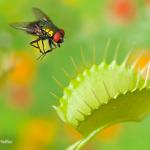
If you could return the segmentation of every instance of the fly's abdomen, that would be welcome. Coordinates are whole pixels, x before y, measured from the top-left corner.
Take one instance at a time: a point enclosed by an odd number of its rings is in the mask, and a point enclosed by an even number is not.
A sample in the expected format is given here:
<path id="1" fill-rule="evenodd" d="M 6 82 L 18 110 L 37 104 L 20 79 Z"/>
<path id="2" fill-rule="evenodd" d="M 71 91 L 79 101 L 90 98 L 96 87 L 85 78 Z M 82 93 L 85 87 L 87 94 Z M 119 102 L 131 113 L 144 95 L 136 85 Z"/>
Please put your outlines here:
<path id="1" fill-rule="evenodd" d="M 38 23 L 39 22 L 33 22 L 29 24 L 28 24 L 27 28 L 30 30 L 27 30 L 27 33 L 34 35 L 35 35 L 39 36 L 43 34 L 41 28 Z"/>

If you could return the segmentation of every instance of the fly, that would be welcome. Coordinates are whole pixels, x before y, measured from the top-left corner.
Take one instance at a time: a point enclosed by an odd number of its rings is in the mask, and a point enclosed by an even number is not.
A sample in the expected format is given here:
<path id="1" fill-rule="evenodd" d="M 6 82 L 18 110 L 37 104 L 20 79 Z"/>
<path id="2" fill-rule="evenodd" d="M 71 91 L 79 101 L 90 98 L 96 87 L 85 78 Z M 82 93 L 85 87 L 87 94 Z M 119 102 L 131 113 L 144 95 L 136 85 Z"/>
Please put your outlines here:
<path id="1" fill-rule="evenodd" d="M 32 10 L 37 20 L 32 22 L 22 22 L 14 23 L 10 24 L 13 28 L 25 31 L 26 32 L 29 34 L 33 35 L 37 37 L 36 40 L 31 41 L 30 44 L 32 46 L 38 49 L 41 54 L 39 58 L 43 57 L 48 53 L 54 50 L 55 48 L 60 47 L 61 43 L 65 42 L 64 41 L 64 37 L 65 33 L 63 29 L 58 28 L 49 18 L 44 12 L 37 8 L 33 8 Z M 44 40 L 48 40 L 48 44 L 50 49 L 46 50 L 45 51 L 44 44 Z M 42 44 L 42 49 L 39 44 L 40 40 Z"/>

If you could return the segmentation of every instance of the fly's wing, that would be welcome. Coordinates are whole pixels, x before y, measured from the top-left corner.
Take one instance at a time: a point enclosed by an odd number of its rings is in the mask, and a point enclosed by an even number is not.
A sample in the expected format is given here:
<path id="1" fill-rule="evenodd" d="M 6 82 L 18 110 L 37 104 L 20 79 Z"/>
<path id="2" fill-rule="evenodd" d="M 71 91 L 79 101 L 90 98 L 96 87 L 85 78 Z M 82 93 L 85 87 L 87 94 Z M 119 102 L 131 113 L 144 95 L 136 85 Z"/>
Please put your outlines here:
<path id="1" fill-rule="evenodd" d="M 21 30 L 28 32 L 32 32 L 32 30 L 29 25 L 32 23 L 29 22 L 16 22 L 18 23 L 13 23 L 9 24 L 10 26 L 16 29 Z"/>
<path id="2" fill-rule="evenodd" d="M 55 30 L 59 30 L 58 29 L 55 25 L 44 12 L 37 8 L 32 8 L 32 10 L 35 16 L 38 20 L 41 20 L 44 25 L 51 28 Z"/>
<path id="3" fill-rule="evenodd" d="M 35 28 L 38 26 L 39 22 L 37 21 L 33 21 L 35 22 L 23 22 L 15 23 L 11 23 L 10 26 L 16 29 L 25 31 L 30 34 L 35 35 L 37 35 L 36 31 L 35 33 Z"/>
<path id="4" fill-rule="evenodd" d="M 38 20 L 43 20 L 52 22 L 49 18 L 44 12 L 37 8 L 32 8 L 32 10 L 35 16 Z"/>

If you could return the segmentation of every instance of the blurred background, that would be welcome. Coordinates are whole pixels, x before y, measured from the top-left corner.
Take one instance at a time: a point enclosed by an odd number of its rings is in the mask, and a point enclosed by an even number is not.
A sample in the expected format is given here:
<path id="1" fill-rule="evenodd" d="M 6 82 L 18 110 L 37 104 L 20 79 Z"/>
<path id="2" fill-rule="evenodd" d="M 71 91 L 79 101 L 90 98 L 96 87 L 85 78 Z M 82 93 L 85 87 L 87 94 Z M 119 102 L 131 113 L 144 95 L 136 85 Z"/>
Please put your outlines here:
<path id="1" fill-rule="evenodd" d="M 129 51 L 133 50 L 128 62 L 129 64 L 133 62 L 141 55 L 137 62 L 135 69 L 144 67 L 150 59 L 150 0 L 61 0 L 12 0 L 0 0 L 0 150 L 62 150 L 79 139 L 81 136 L 77 131 L 66 125 L 60 120 L 52 106 L 59 104 L 56 96 L 52 96 L 50 92 L 55 93 L 58 97 L 62 97 L 62 90 L 52 78 L 55 78 L 65 86 L 69 83 L 70 76 L 74 78 L 76 74 L 69 57 L 72 56 L 80 71 L 83 69 L 83 63 L 81 57 L 81 51 L 84 56 L 84 62 L 88 67 L 92 64 L 101 62 L 105 52 L 104 52 L 107 42 L 111 40 L 106 59 L 108 63 L 112 60 L 118 43 L 120 44 L 117 60 L 120 63 Z M 116 125 L 105 130 L 101 133 L 89 144 L 85 148 L 85 150 L 146 150 L 150 149 L 150 117 L 147 117 L 142 123 L 127 123 Z M 32 7 L 37 7 L 44 11 L 53 21 L 59 27 L 65 29 L 65 41 L 61 46 L 40 61 L 35 60 L 40 55 L 38 50 L 28 45 L 34 38 L 26 33 L 12 29 L 8 24 L 12 22 L 27 21 L 32 21 L 36 19 L 32 13 Z"/>

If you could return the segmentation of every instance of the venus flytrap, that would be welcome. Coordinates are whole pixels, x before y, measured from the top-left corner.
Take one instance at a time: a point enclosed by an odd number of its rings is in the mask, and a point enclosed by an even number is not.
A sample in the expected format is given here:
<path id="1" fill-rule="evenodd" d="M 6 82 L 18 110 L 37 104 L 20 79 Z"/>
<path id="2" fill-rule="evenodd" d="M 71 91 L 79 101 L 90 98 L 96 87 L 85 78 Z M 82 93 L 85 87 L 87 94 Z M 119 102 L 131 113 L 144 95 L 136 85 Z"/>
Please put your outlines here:
<path id="1" fill-rule="evenodd" d="M 59 98 L 60 106 L 53 106 L 62 120 L 73 127 L 77 130 L 83 135 L 83 139 L 80 140 L 68 148 L 68 150 L 79 150 L 101 130 L 113 124 L 126 121 L 141 121 L 144 117 L 150 113 L 150 82 L 149 78 L 150 72 L 150 62 L 142 71 L 139 67 L 139 71 L 135 72 L 134 68 L 139 58 L 130 66 L 126 65 L 129 55 L 129 53 L 122 63 L 123 64 L 118 65 L 116 60 L 119 47 L 120 43 L 117 46 L 115 55 L 113 61 L 109 64 L 105 63 L 105 58 L 103 59 L 104 61 L 99 64 L 93 64 L 89 69 L 83 64 L 85 67 L 83 71 L 79 72 L 77 67 L 72 57 L 71 60 L 77 73 L 76 78 L 72 79 L 67 87 L 63 87 L 63 97 Z M 143 78 L 143 70 L 147 70 L 146 71 L 146 79 Z M 63 70 L 67 77 L 71 78 L 70 77 L 67 72 Z M 110 43 L 110 39 L 106 46 L 106 51 Z M 81 57 L 84 63 L 85 62 L 83 54 L 82 53 Z M 56 81 L 59 85 L 58 81 Z"/>

